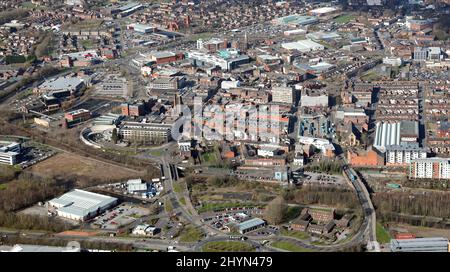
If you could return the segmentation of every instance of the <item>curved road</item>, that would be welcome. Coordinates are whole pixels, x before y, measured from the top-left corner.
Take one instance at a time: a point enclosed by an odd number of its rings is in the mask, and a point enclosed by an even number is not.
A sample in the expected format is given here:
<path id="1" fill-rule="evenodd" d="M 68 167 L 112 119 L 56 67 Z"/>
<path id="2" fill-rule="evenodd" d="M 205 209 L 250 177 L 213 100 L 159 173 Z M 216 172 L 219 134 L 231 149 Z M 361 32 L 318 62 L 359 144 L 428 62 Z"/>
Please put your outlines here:
<path id="1" fill-rule="evenodd" d="M 246 236 L 250 239 L 244 242 L 255 245 L 259 249 L 261 246 L 257 240 L 263 240 L 278 241 L 282 240 L 289 241 L 302 247 L 316 251 L 335 251 L 340 250 L 364 243 L 376 241 L 375 226 L 376 221 L 374 209 L 367 188 L 358 176 L 355 181 L 347 180 L 352 184 L 362 208 L 363 212 L 363 221 L 357 233 L 351 237 L 349 241 L 341 244 L 331 245 L 313 245 L 292 237 L 285 236 L 265 237 L 258 237 Z M 145 157 L 153 160 L 161 164 L 166 178 L 166 187 L 168 195 L 186 219 L 194 225 L 202 229 L 209 235 L 200 241 L 193 249 L 198 250 L 206 243 L 213 241 L 222 241 L 229 240 L 227 236 L 223 236 L 223 233 L 202 222 L 201 218 L 193 207 L 185 206 L 180 203 L 178 194 L 173 192 L 173 178 L 170 171 L 169 157 L 169 153 L 165 147 L 163 157 L 157 157 L 146 154 Z M 352 169 L 348 165 L 344 157 L 340 156 L 339 159 L 343 160 L 345 167 Z"/>

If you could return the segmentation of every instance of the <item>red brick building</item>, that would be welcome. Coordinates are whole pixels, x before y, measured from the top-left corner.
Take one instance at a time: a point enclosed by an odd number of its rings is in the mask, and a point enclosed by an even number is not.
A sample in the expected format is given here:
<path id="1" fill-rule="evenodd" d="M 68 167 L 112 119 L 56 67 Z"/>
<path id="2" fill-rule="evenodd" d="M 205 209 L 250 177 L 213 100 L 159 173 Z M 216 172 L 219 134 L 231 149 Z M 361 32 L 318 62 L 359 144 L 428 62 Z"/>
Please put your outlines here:
<path id="1" fill-rule="evenodd" d="M 132 103 L 134 104 L 125 103 L 121 105 L 122 113 L 122 115 L 129 116 L 141 116 L 145 114 L 145 104 L 141 102 L 137 103 Z"/>
<path id="2" fill-rule="evenodd" d="M 91 115 L 89 110 L 82 109 L 78 109 L 80 110 L 77 110 L 65 113 L 65 119 L 69 122 L 82 122 L 90 119 Z"/>
<path id="3" fill-rule="evenodd" d="M 330 208 L 332 209 L 323 208 L 325 209 L 309 209 L 308 208 L 307 213 L 310 214 L 313 220 L 319 222 L 329 222 L 329 221 L 334 219 L 334 214 L 335 216 L 334 209 Z"/>
<path id="4" fill-rule="evenodd" d="M 174 62 L 184 59 L 184 55 L 183 53 L 163 52 L 156 52 L 151 55 L 151 60 L 153 61 L 157 63 L 155 64 L 162 64 Z"/>

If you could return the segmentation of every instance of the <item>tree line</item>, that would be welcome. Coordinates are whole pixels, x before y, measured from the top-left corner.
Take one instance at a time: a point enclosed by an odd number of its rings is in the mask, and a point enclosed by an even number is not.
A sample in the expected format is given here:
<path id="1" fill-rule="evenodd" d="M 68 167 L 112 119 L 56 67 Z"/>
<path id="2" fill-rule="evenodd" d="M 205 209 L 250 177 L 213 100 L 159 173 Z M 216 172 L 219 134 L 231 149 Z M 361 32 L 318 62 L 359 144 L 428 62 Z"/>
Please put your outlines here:
<path id="1" fill-rule="evenodd" d="M 34 230 L 43 230 L 55 232 L 61 232 L 70 229 L 69 225 L 61 221 L 56 218 L 51 218 L 34 215 L 14 214 L 16 213 L 0 211 L 0 227 L 19 229 Z"/>
<path id="2" fill-rule="evenodd" d="M 0 184 L 3 183 L 5 183 L 12 180 L 17 177 L 20 172 L 20 170 L 12 166 L 6 165 L 0 165 Z"/>
<path id="3" fill-rule="evenodd" d="M 64 180 L 57 181 L 57 180 L 49 178 L 41 178 L 29 173 L 22 173 L 17 180 L 7 183 L 4 189 L 0 190 L 0 210 L 8 212 L 16 211 L 34 204 L 40 201 L 45 201 L 45 200 L 56 196 L 62 193 L 67 189 L 73 187 L 68 181 Z"/>
<path id="4" fill-rule="evenodd" d="M 356 209 L 360 207 L 359 202 L 354 192 L 348 189 L 332 187 L 327 187 L 310 185 L 306 185 L 298 189 L 289 189 L 283 192 L 283 198 L 290 203 L 304 204 L 307 205 L 325 205 L 337 207 L 345 207 L 351 209 Z"/>
<path id="5" fill-rule="evenodd" d="M 413 216 L 409 215 L 390 212 L 381 212 L 377 211 L 377 220 L 380 220 L 382 222 L 393 222 L 415 226 L 435 228 L 450 229 L 450 221 L 447 219 L 441 219 L 436 220 L 436 218 L 432 218 L 424 216 Z"/>
<path id="6" fill-rule="evenodd" d="M 445 192 L 427 192 L 424 194 L 412 194 L 405 192 L 388 192 L 390 193 L 379 192 L 374 195 L 372 199 L 374 205 L 379 213 L 383 214 L 392 212 L 413 215 L 430 216 L 442 218 L 450 218 L 450 200 L 449 193 Z"/>
<path id="7" fill-rule="evenodd" d="M 305 171 L 316 172 L 318 172 L 330 174 L 342 174 L 342 166 L 340 163 L 332 161 L 322 161 L 317 164 L 308 165 L 305 167 Z"/>

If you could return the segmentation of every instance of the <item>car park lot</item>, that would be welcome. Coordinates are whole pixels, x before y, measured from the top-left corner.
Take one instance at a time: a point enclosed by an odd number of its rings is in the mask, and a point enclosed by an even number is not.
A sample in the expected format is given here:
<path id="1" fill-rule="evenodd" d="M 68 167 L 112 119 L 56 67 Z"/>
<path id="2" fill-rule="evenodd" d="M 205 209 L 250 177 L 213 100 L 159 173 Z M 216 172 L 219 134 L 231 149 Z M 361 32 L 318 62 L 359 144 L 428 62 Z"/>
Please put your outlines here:
<path id="1" fill-rule="evenodd" d="M 214 228 L 225 231 L 229 231 L 229 226 L 238 224 L 245 221 L 250 219 L 254 216 L 255 217 L 260 216 L 263 212 L 263 210 L 258 208 L 249 208 L 245 209 L 237 208 L 232 208 L 223 211 L 217 212 L 209 212 L 201 214 L 202 221 Z"/>
<path id="2" fill-rule="evenodd" d="M 149 214 L 149 210 L 145 208 L 134 205 L 127 203 L 123 203 L 118 206 L 112 209 L 107 211 L 103 214 L 97 217 L 92 220 L 92 226 L 98 228 L 108 230 L 116 230 L 127 225 L 131 224 L 136 221 L 136 220 Z"/>
<path id="3" fill-rule="evenodd" d="M 344 179 L 343 176 L 335 175 L 330 175 L 321 173 L 309 172 L 305 172 L 298 179 L 300 183 L 305 184 L 321 185 L 340 186 L 347 186 L 347 184 Z"/>
<path id="4" fill-rule="evenodd" d="M 20 165 L 21 165 L 22 169 L 24 169 L 44 160 L 45 160 L 56 154 L 56 152 L 50 149 L 41 147 L 30 146 L 24 148 L 24 152 L 22 156 L 23 160 Z"/>

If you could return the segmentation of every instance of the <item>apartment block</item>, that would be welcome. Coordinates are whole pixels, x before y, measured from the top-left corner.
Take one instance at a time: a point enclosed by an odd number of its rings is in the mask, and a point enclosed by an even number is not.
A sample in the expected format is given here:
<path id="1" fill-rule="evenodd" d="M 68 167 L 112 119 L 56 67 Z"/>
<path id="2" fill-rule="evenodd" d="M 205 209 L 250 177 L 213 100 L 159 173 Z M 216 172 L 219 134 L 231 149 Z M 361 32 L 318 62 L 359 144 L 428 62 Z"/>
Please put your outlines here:
<path id="1" fill-rule="evenodd" d="M 437 157 L 435 158 L 418 159 L 411 161 L 410 166 L 409 177 L 414 179 L 418 178 L 433 179 L 450 179 L 450 158 L 439 158 Z"/>
<path id="2" fill-rule="evenodd" d="M 407 165 L 412 161 L 416 159 L 422 159 L 426 158 L 427 154 L 425 149 L 417 146 L 407 146 L 396 145 L 392 146 L 387 146 L 385 156 L 386 161 L 386 165 Z"/>

